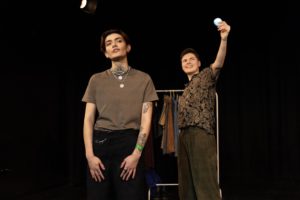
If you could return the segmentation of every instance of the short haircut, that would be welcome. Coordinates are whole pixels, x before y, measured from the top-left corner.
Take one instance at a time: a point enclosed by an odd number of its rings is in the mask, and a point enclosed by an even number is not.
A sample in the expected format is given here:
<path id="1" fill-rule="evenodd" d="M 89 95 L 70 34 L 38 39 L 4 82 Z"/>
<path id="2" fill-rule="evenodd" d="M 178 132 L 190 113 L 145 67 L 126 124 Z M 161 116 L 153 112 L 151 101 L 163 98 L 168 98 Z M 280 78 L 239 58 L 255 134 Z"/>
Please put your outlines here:
<path id="1" fill-rule="evenodd" d="M 107 36 L 114 33 L 119 34 L 122 36 L 125 41 L 127 45 L 130 45 L 130 40 L 128 36 L 125 32 L 120 29 L 110 29 L 102 33 L 101 37 L 100 46 L 100 50 L 104 53 L 106 51 L 105 40 Z"/>
<path id="2" fill-rule="evenodd" d="M 196 59 L 200 60 L 200 57 L 196 50 L 192 48 L 187 48 L 183 50 L 180 55 L 180 61 L 183 57 L 183 56 L 189 53 L 195 54 L 194 55 L 198 58 Z"/>

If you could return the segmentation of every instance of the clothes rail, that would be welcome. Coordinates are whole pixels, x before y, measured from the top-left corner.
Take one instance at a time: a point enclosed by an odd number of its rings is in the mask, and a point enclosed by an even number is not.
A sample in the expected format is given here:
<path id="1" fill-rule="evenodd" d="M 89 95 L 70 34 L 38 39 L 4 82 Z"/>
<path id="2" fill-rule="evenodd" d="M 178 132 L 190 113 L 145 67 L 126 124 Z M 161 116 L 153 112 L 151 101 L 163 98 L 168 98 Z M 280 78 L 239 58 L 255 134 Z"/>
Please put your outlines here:
<path id="1" fill-rule="evenodd" d="M 169 89 L 165 90 L 156 90 L 156 92 L 182 92 L 185 90 L 181 89 Z"/>
<path id="2" fill-rule="evenodd" d="M 158 183 L 155 185 L 159 187 L 160 186 L 178 186 L 178 183 Z M 148 194 L 148 200 L 151 200 L 151 191 L 149 187 Z"/>

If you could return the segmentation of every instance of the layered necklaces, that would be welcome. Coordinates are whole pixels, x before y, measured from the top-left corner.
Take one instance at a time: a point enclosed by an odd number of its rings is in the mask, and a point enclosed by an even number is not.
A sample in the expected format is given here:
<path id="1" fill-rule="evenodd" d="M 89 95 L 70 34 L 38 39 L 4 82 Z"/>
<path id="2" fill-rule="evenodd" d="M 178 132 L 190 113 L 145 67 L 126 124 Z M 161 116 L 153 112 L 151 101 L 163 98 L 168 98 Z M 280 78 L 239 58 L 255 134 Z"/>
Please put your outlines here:
<path id="1" fill-rule="evenodd" d="M 119 87 L 122 88 L 126 87 L 125 86 L 125 84 L 124 83 L 130 71 L 131 67 L 128 66 L 128 69 L 125 71 L 124 71 L 120 68 L 119 68 L 115 70 L 110 69 L 111 73 L 112 73 L 114 78 L 118 80 L 120 83 Z"/>

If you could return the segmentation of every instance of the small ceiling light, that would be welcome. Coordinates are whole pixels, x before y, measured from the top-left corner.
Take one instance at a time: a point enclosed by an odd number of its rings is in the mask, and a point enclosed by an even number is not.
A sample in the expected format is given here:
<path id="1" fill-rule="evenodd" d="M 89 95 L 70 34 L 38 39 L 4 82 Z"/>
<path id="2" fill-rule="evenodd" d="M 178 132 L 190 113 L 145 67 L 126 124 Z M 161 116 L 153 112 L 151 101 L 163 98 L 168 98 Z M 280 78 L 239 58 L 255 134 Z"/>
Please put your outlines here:
<path id="1" fill-rule="evenodd" d="M 97 0 L 81 0 L 81 2 L 80 9 L 81 9 L 85 12 L 89 14 L 94 14 L 96 13 L 97 5 Z"/>

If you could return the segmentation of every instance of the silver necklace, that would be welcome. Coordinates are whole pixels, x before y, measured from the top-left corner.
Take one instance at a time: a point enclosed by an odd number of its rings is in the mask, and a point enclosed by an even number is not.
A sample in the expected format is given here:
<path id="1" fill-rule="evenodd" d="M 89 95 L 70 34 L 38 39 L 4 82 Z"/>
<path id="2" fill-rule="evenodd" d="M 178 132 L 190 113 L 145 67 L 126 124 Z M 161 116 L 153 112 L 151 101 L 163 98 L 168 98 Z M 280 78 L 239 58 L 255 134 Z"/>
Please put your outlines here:
<path id="1" fill-rule="evenodd" d="M 123 71 L 119 70 L 115 71 L 111 70 L 112 73 L 114 78 L 121 82 L 119 86 L 120 88 L 124 88 L 125 86 L 125 84 L 124 83 L 128 75 L 131 68 L 132 67 L 128 67 L 128 70 L 127 71 Z"/>

